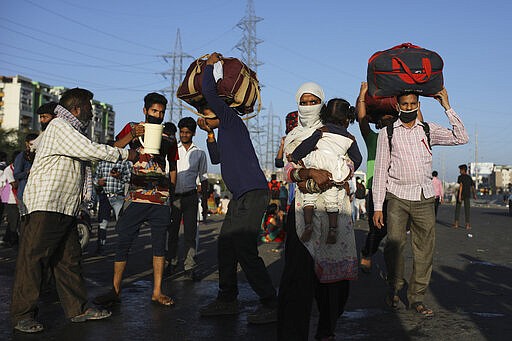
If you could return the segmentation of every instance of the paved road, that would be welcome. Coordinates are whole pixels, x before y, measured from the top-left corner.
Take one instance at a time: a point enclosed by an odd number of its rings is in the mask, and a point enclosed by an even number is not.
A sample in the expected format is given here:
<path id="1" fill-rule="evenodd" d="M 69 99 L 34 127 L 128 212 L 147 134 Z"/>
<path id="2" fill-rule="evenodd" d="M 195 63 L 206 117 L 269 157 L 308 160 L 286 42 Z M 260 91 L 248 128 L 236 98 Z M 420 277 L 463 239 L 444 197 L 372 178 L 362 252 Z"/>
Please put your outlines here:
<path id="1" fill-rule="evenodd" d="M 353 283 L 345 314 L 339 320 L 337 330 L 338 340 L 510 340 L 512 333 L 512 264 L 511 247 L 512 217 L 507 217 L 505 208 L 480 207 L 472 209 L 473 228 L 468 236 L 467 230 L 450 228 L 454 206 L 441 206 L 437 228 L 437 241 L 434 259 L 434 270 L 426 301 L 437 312 L 434 318 L 424 319 L 404 309 L 397 312 L 390 312 L 384 309 L 383 298 L 386 291 L 382 255 L 380 251 L 375 258 L 375 265 L 371 274 L 363 274 Z M 7 322 L 16 251 L 9 248 L 0 248 L 0 340 L 155 340 L 275 340 L 275 324 L 254 327 L 246 323 L 247 314 L 257 307 L 258 300 L 240 272 L 240 297 L 241 314 L 235 317 L 201 318 L 197 311 L 198 307 L 215 297 L 217 289 L 216 254 L 216 241 L 222 217 L 213 217 L 209 223 L 200 225 L 201 243 L 199 256 L 201 282 L 189 282 L 178 276 L 166 276 L 163 289 L 176 300 L 176 308 L 165 308 L 151 304 L 152 273 L 150 263 L 149 230 L 143 229 L 129 259 L 121 304 L 113 308 L 113 316 L 107 320 L 77 324 L 70 323 L 65 320 L 56 295 L 51 289 L 42 294 L 39 317 L 47 329 L 42 334 L 30 335 L 13 334 Z M 100 257 L 94 256 L 94 239 L 84 254 L 84 271 L 91 298 L 110 287 L 113 253 Z M 277 287 L 282 267 L 282 250 L 278 244 L 262 244 L 259 250 Z M 356 236 L 359 247 L 364 241 L 367 223 L 359 220 L 356 224 Z M 108 245 L 112 250 L 115 235 L 112 227 L 109 231 Z M 312 340 L 317 316 L 314 311 L 311 324 Z M 407 264 L 412 260 L 409 247 L 406 254 Z"/>

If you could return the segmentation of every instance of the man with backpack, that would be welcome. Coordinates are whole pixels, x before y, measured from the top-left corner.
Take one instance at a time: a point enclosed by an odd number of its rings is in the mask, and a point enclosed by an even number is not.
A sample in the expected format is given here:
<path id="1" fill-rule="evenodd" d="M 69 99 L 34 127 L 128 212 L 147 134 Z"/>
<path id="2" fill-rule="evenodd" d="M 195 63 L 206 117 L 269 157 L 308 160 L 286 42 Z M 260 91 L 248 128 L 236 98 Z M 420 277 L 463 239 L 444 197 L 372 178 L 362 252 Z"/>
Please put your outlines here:
<path id="1" fill-rule="evenodd" d="M 434 191 L 431 180 L 432 164 L 432 153 L 430 145 L 457 145 L 467 143 L 469 138 L 462 122 L 449 103 L 447 90 L 443 89 L 434 96 L 444 109 L 452 129 L 445 128 L 435 123 L 428 123 L 428 130 L 417 118 L 419 107 L 418 94 L 407 93 L 397 97 L 399 118 L 390 129 L 382 129 L 378 135 L 373 184 L 374 222 L 377 228 L 382 228 L 386 222 L 388 239 L 384 252 L 388 274 L 387 278 L 390 289 L 385 301 L 390 308 L 398 309 L 400 299 L 398 293 L 405 284 L 403 252 L 406 242 L 406 225 L 409 218 L 413 221 L 411 226 L 414 264 L 407 294 L 407 300 L 411 309 L 423 316 L 433 316 L 433 311 L 422 302 L 431 277 L 435 234 Z M 383 200 L 387 200 L 387 218 L 384 222 L 383 211 Z"/>
<path id="2" fill-rule="evenodd" d="M 361 134 L 364 139 L 367 150 L 366 183 L 367 195 L 366 210 L 369 229 L 364 245 L 361 251 L 360 266 L 361 270 L 365 273 L 370 273 L 372 265 L 372 257 L 377 251 L 381 242 L 386 235 L 387 230 L 385 225 L 378 229 L 373 222 L 374 206 L 373 201 L 372 188 L 376 151 L 377 147 L 378 133 L 373 130 L 370 126 L 370 118 L 367 114 L 365 99 L 368 88 L 368 82 L 362 82 L 356 108 L 358 121 Z M 392 114 L 388 113 L 379 117 L 375 124 L 375 128 L 380 130 L 393 124 L 398 118 Z M 386 202 L 384 202 L 382 210 L 384 214 L 383 220 L 386 221 Z M 424 121 L 421 112 L 419 108 L 417 120 Z M 388 137 L 389 142 L 389 136 L 392 136 L 392 129 Z"/>

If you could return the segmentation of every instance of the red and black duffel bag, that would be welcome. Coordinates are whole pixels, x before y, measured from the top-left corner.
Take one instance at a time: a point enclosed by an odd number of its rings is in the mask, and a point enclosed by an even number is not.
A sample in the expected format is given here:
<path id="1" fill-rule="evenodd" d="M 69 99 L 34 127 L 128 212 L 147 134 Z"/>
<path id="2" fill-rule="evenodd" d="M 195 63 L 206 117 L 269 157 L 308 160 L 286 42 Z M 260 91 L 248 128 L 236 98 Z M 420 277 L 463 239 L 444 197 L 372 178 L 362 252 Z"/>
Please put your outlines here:
<path id="1" fill-rule="evenodd" d="M 238 59 L 226 57 L 222 57 L 221 61 L 223 65 L 223 78 L 217 82 L 217 90 L 218 94 L 229 106 L 237 109 L 241 114 L 248 114 L 254 111 L 254 105 L 258 100 L 258 112 L 261 108 L 261 100 L 259 83 L 255 72 Z M 205 55 L 192 63 L 188 68 L 184 79 L 177 91 L 177 97 L 199 110 L 206 102 L 202 94 L 202 80 L 204 68 L 206 67 L 206 61 L 209 55 Z"/>
<path id="2" fill-rule="evenodd" d="M 371 123 L 377 123 L 383 115 L 387 115 L 398 116 L 397 105 L 397 101 L 396 96 L 392 97 L 381 98 L 377 98 L 370 96 L 368 92 L 365 94 L 366 113 Z"/>
<path id="3" fill-rule="evenodd" d="M 369 94 L 376 98 L 396 96 L 408 92 L 415 92 L 424 96 L 432 96 L 443 89 L 443 76 L 442 71 L 444 63 L 442 59 L 437 53 L 414 45 L 410 43 L 405 43 L 387 50 L 377 52 L 370 57 L 368 64 L 367 77 Z"/>

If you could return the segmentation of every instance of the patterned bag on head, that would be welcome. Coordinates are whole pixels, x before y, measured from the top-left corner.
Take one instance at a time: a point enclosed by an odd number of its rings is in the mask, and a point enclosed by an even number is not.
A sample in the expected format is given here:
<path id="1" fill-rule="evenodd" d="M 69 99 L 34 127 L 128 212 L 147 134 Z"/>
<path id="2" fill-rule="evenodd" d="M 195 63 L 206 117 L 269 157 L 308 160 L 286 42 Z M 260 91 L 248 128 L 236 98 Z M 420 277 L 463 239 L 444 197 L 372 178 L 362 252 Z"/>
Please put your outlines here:
<path id="1" fill-rule="evenodd" d="M 257 112 L 261 110 L 261 100 L 259 83 L 255 72 L 253 71 L 242 62 L 236 58 L 222 57 L 221 62 L 223 66 L 223 77 L 217 83 L 217 87 L 218 95 L 231 107 L 233 107 L 239 111 L 242 116 L 254 112 L 254 106 L 258 100 Z M 177 90 L 177 97 L 199 110 L 206 102 L 202 94 L 202 78 L 207 59 L 210 55 L 205 55 L 192 63 L 187 70 L 185 78 Z"/>

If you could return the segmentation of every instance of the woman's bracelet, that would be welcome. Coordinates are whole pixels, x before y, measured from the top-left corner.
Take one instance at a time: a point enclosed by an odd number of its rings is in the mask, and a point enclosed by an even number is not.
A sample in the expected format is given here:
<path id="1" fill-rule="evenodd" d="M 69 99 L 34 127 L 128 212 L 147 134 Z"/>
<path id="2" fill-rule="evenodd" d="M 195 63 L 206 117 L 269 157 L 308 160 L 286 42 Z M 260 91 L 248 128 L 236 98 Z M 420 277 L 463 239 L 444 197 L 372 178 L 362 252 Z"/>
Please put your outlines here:
<path id="1" fill-rule="evenodd" d="M 312 179 L 308 179 L 307 181 L 306 179 L 306 188 L 309 193 L 320 193 L 321 191 L 321 190 L 317 183 Z"/>
<path id="2" fill-rule="evenodd" d="M 301 168 L 297 168 L 293 170 L 291 174 L 291 179 L 295 182 L 300 182 L 304 180 L 304 179 L 301 178 L 299 173 L 300 169 Z"/>

